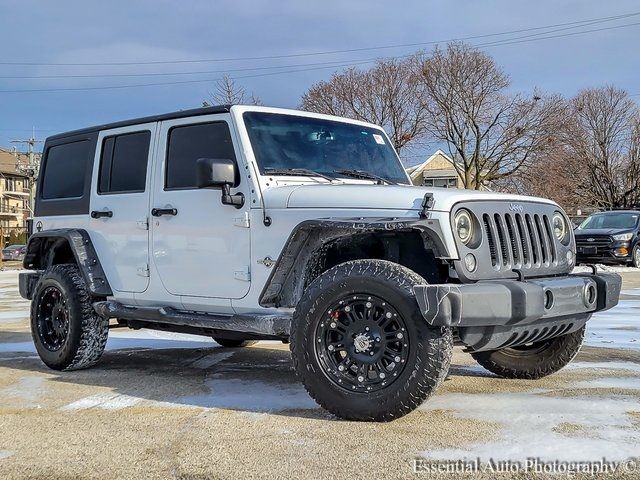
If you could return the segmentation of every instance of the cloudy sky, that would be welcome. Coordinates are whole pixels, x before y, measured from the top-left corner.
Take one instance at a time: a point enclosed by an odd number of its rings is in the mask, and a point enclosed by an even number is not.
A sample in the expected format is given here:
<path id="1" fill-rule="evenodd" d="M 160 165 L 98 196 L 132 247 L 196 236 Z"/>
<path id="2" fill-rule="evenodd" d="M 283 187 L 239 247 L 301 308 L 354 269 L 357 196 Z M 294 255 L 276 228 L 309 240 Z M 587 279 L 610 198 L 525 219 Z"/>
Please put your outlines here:
<path id="1" fill-rule="evenodd" d="M 468 41 L 473 44 L 494 44 L 483 46 L 511 76 L 514 90 L 527 92 L 537 88 L 570 96 L 585 87 L 612 84 L 626 89 L 631 94 L 640 94 L 640 3 L 636 0 L 601 1 L 543 0 L 516 3 L 511 0 L 405 1 L 352 0 L 312 2 L 300 0 L 183 0 L 113 0 L 107 1 L 79 0 L 0 0 L 0 147 L 9 147 L 12 139 L 29 136 L 33 126 L 39 139 L 57 132 L 115 120 L 199 106 L 213 88 L 213 83 L 224 71 L 261 98 L 266 105 L 296 107 L 303 92 L 316 81 L 328 78 L 338 64 L 361 63 L 374 58 L 408 54 L 421 47 L 417 45 L 378 49 L 372 47 L 419 44 L 428 49 L 434 42 L 463 37 L 485 36 Z M 546 26 L 552 27 L 502 35 L 493 34 Z M 634 13 L 638 15 L 607 21 L 594 20 Z M 119 88 L 101 88 L 159 83 L 166 85 Z M 319 54 L 338 50 L 357 50 L 350 52 Z M 569 25 L 565 24 L 589 20 L 593 22 Z"/>

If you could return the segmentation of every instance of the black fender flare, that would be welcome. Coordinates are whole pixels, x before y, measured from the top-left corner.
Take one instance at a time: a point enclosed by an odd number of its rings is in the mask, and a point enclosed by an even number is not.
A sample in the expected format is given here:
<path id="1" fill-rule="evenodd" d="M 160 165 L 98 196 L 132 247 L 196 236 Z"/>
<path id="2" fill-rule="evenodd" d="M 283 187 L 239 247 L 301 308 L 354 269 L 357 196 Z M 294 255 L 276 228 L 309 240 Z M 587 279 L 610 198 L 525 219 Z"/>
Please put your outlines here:
<path id="1" fill-rule="evenodd" d="M 436 252 L 438 257 L 445 257 L 449 256 L 440 225 L 438 220 L 421 218 L 412 219 L 390 218 L 353 218 L 339 219 L 327 218 L 303 221 L 294 228 L 279 256 L 259 298 L 259 304 L 264 307 L 295 307 L 296 299 L 300 298 L 310 272 L 307 266 L 314 256 L 322 254 L 323 247 L 332 241 L 344 237 L 365 233 L 399 231 L 419 231 L 425 243 Z"/>
<path id="2" fill-rule="evenodd" d="M 49 267 L 53 259 L 53 252 L 65 244 L 70 248 L 79 269 L 91 294 L 95 296 L 105 297 L 113 294 L 104 271 L 90 237 L 85 229 L 71 229 L 63 228 L 42 231 L 33 234 L 29 239 L 23 265 L 25 269 L 42 271 Z"/>

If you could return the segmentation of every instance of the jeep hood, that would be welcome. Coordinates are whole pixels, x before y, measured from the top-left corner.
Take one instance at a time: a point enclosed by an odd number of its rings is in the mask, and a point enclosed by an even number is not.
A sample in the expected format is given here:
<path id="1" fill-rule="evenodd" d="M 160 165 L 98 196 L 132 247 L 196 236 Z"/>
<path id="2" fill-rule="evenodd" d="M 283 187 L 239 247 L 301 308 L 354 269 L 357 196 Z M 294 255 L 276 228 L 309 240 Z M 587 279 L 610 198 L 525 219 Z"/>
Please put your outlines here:
<path id="1" fill-rule="evenodd" d="M 433 194 L 434 202 L 433 211 L 450 211 L 453 205 L 459 202 L 477 200 L 489 201 L 532 202 L 546 203 L 556 205 L 552 201 L 540 198 L 496 193 L 484 191 L 393 185 L 351 184 L 341 184 L 291 185 L 271 187 L 263 191 L 264 205 L 269 209 L 288 208 L 370 209 L 377 210 L 385 209 L 406 211 L 411 210 L 420 210 L 425 193 Z"/>

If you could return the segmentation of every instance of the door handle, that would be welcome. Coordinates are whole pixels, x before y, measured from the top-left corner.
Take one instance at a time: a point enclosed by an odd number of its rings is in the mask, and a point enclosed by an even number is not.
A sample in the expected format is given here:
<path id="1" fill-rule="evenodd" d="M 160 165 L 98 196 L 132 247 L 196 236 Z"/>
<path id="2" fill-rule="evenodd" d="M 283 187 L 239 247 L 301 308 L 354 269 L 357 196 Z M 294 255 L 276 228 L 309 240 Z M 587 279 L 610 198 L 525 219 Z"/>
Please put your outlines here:
<path id="1" fill-rule="evenodd" d="M 157 217 L 159 217 L 165 215 L 169 215 L 176 216 L 178 212 L 176 208 L 153 208 L 151 212 L 152 216 Z"/>
<path id="2" fill-rule="evenodd" d="M 95 219 L 103 218 L 109 218 L 113 217 L 113 212 L 109 210 L 105 211 L 91 211 L 90 216 Z"/>

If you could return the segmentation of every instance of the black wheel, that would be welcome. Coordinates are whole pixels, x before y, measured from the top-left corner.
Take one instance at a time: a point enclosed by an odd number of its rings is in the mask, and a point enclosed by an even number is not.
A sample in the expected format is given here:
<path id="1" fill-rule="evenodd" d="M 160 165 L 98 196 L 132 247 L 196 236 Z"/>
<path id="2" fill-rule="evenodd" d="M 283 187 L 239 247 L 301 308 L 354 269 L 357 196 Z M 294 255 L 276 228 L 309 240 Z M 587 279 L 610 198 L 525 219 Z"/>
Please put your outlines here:
<path id="1" fill-rule="evenodd" d="M 49 367 L 56 370 L 75 370 L 90 367 L 98 361 L 104 350 L 108 335 L 108 320 L 97 315 L 93 309 L 91 299 L 82 276 L 76 266 L 66 264 L 51 266 L 43 275 L 36 286 L 31 305 L 31 332 L 36 349 L 43 362 Z"/>
<path id="2" fill-rule="evenodd" d="M 341 264 L 329 270 L 313 281 L 305 292 L 294 313 L 291 335 L 291 349 L 294 367 L 310 395 L 324 408 L 344 419 L 355 420 L 389 421 L 400 417 L 414 410 L 432 393 L 447 374 L 452 352 L 452 337 L 450 329 L 430 326 L 421 315 L 413 291 L 413 285 L 426 283 L 424 279 L 411 270 L 391 262 L 379 260 L 357 260 Z"/>
<path id="3" fill-rule="evenodd" d="M 504 378 L 525 379 L 538 379 L 556 372 L 568 364 L 578 353 L 582 344 L 586 328 L 584 325 L 581 329 L 569 334 L 524 346 L 514 347 L 491 351 L 471 352 L 472 357 L 482 366 L 491 372 Z"/>
<path id="4" fill-rule="evenodd" d="M 247 347 L 255 344 L 258 342 L 255 340 L 235 340 L 227 339 L 216 337 L 212 337 L 215 342 L 224 347 L 229 348 L 236 348 Z"/>
<path id="5" fill-rule="evenodd" d="M 638 268 L 640 268 L 640 244 L 639 244 L 634 247 L 632 255 L 632 266 Z"/>

